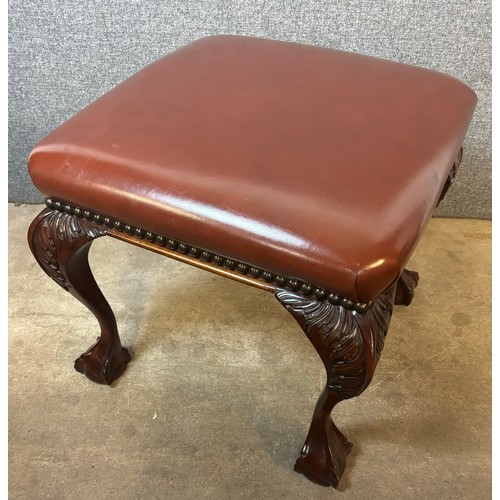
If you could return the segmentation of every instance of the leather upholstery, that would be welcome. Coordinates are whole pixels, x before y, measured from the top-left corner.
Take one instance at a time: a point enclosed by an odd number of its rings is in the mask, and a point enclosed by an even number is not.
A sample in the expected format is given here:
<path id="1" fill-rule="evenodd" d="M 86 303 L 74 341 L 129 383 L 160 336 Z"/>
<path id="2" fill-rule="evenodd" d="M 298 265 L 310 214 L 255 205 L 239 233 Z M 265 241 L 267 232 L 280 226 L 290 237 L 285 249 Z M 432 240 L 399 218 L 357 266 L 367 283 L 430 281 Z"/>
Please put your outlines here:
<path id="1" fill-rule="evenodd" d="M 433 71 L 341 51 L 247 37 L 219 36 L 200 39 L 143 69 L 62 125 L 37 144 L 29 158 L 29 171 L 35 185 L 48 196 L 73 203 L 214 252 L 289 277 L 295 277 L 335 291 L 355 301 L 368 302 L 384 290 L 401 273 L 433 211 L 468 128 L 477 101 L 474 92 L 458 80 Z"/>

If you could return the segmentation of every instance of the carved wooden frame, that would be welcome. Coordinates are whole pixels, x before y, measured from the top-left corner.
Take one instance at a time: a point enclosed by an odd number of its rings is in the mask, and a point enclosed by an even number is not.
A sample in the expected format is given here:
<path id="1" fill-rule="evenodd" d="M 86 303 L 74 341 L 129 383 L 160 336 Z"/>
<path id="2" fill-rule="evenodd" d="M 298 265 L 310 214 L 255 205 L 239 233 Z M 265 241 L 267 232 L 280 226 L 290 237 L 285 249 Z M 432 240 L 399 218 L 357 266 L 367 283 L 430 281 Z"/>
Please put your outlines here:
<path id="1" fill-rule="evenodd" d="M 342 400 L 357 396 L 363 392 L 369 384 L 374 374 L 375 368 L 382 352 L 392 313 L 395 296 L 395 283 L 375 300 L 374 307 L 363 315 L 326 302 L 322 302 L 282 289 L 276 290 L 276 298 L 289 311 L 299 324 L 323 361 L 326 370 L 327 382 L 316 406 L 307 438 L 294 468 L 318 484 L 337 487 L 346 465 L 346 456 L 351 450 L 352 446 L 331 420 L 330 415 L 335 405 Z"/>
<path id="2" fill-rule="evenodd" d="M 32 222 L 28 234 L 30 248 L 40 266 L 56 283 L 80 300 L 96 316 L 101 328 L 101 333 L 96 343 L 75 361 L 75 368 L 95 383 L 110 384 L 122 374 L 131 358 L 128 351 L 121 346 L 114 315 L 93 277 L 88 261 L 90 245 L 94 239 L 107 235 L 273 293 L 277 299 L 295 318 L 320 356 L 327 373 L 327 382 L 316 406 L 307 438 L 294 468 L 316 483 L 336 487 L 345 469 L 346 457 L 352 446 L 331 420 L 330 413 L 338 402 L 359 395 L 370 383 L 384 344 L 394 303 L 410 304 L 419 274 L 405 270 L 399 279 L 375 300 L 367 304 L 353 302 L 346 298 L 294 278 L 281 277 L 267 271 L 217 255 L 187 244 L 60 201 L 47 199 L 47 207 Z"/>
<path id="3" fill-rule="evenodd" d="M 107 234 L 107 227 L 56 210 L 44 209 L 33 221 L 28 232 L 28 241 L 34 257 L 45 272 L 59 285 L 74 296 L 92 312 L 98 321 L 101 328 L 101 333 L 96 343 L 75 361 L 75 369 L 84 374 L 95 383 L 109 384 L 122 374 L 131 358 L 127 350 L 122 348 L 113 312 L 94 279 L 88 261 L 88 254 L 93 240 Z"/>

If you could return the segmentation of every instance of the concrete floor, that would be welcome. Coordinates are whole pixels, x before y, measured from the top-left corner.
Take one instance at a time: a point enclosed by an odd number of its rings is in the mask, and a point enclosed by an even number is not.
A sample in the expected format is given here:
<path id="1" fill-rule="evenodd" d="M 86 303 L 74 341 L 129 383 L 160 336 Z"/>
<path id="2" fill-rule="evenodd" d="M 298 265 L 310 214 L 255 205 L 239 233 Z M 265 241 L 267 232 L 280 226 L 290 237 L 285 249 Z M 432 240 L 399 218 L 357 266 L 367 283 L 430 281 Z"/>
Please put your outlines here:
<path id="1" fill-rule="evenodd" d="M 112 387 L 94 385 L 73 369 L 73 360 L 95 340 L 99 328 L 89 312 L 43 274 L 29 252 L 25 236 L 29 223 L 42 206 L 9 206 L 9 490 L 11 499 L 193 499 L 278 498 L 425 499 L 487 498 L 491 496 L 491 225 L 488 221 L 432 219 L 409 267 L 420 272 L 421 280 L 412 306 L 396 308 L 383 355 L 372 384 L 361 397 L 341 403 L 334 411 L 335 422 L 354 444 L 339 491 L 315 485 L 291 470 L 306 435 L 315 401 L 324 383 L 323 367 L 299 327 L 271 295 L 108 238 L 101 238 L 92 245 L 91 262 L 97 280 L 114 309 L 124 345 L 131 348 L 133 359 L 125 373 Z"/>

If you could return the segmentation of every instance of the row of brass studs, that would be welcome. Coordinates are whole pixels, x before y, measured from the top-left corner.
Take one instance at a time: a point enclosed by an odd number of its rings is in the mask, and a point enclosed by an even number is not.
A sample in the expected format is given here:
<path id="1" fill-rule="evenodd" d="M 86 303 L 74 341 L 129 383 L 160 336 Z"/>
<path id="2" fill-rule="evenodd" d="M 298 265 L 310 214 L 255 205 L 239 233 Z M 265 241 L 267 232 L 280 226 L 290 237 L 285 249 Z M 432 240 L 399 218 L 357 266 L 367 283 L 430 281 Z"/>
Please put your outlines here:
<path id="1" fill-rule="evenodd" d="M 327 300 L 333 305 L 339 305 L 349 310 L 354 310 L 359 313 L 364 313 L 373 306 L 373 301 L 366 303 L 355 303 L 349 299 L 294 278 L 287 278 L 241 262 L 215 254 L 162 235 L 151 232 L 87 210 L 47 198 L 46 205 L 50 208 L 73 215 L 80 218 L 84 218 L 136 237 L 170 249 L 170 250 L 189 255 L 195 258 L 224 267 L 250 277 L 263 280 L 294 291 L 299 291 L 306 296 L 312 295 L 319 300 Z"/>

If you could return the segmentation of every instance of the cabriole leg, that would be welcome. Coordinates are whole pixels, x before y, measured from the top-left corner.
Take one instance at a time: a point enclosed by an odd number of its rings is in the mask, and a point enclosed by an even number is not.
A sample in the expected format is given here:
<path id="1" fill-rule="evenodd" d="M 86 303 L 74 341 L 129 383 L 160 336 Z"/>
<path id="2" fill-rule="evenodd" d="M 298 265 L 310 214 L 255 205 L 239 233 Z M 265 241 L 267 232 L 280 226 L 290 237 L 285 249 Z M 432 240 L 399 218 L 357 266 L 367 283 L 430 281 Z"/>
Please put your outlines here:
<path id="1" fill-rule="evenodd" d="M 395 305 L 404 305 L 408 306 L 412 301 L 414 297 L 414 290 L 418 283 L 419 279 L 419 275 L 417 272 L 404 269 L 397 282 L 396 289 Z"/>
<path id="2" fill-rule="evenodd" d="M 346 458 L 352 447 L 345 437 L 337 428 L 330 417 L 331 412 L 338 402 L 360 395 L 369 384 L 373 376 L 376 365 L 382 351 L 392 312 L 396 287 L 393 286 L 375 300 L 373 308 L 362 314 L 348 310 L 339 305 L 332 304 L 327 300 L 320 301 L 314 298 L 306 297 L 288 290 L 278 288 L 276 292 L 277 299 L 294 317 L 300 325 L 315 348 L 323 362 L 327 373 L 327 383 L 317 402 L 307 438 L 295 466 L 295 470 L 303 474 L 314 482 L 326 486 L 337 487 L 346 465 Z"/>
<path id="3" fill-rule="evenodd" d="M 121 346 L 114 315 L 108 303 L 96 283 L 89 266 L 88 255 L 92 241 L 96 238 L 106 234 L 108 228 L 100 224 L 68 213 L 47 208 L 36 217 L 29 228 L 28 237 L 30 248 L 35 258 L 42 268 L 56 283 L 69 292 L 87 307 L 96 317 L 101 328 L 101 334 L 96 343 L 76 360 L 75 369 L 84 374 L 95 383 L 110 384 L 123 373 L 130 358 L 128 351 Z"/>

